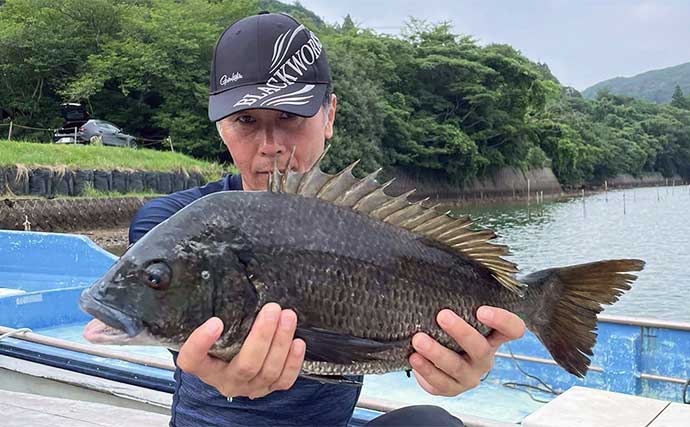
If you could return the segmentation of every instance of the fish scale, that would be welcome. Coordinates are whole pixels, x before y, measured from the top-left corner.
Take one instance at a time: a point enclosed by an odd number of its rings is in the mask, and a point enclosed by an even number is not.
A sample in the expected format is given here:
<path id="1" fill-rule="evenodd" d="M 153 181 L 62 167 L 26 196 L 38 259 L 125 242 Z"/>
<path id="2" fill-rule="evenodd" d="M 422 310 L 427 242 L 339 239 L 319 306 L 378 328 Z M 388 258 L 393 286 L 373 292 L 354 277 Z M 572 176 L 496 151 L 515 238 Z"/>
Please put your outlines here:
<path id="1" fill-rule="evenodd" d="M 417 332 L 424 331 L 449 348 L 461 351 L 455 342 L 434 321 L 437 312 L 445 308 L 450 308 L 486 334 L 488 330 L 477 321 L 473 314 L 477 307 L 485 303 L 507 306 L 518 301 L 517 296 L 497 285 L 493 286 L 495 294 L 488 292 L 484 301 L 473 297 L 472 293 L 463 291 L 463 287 L 468 289 L 476 283 L 471 281 L 467 287 L 457 281 L 458 275 L 449 274 L 448 267 L 428 265 L 408 259 L 393 266 L 386 266 L 326 253 L 307 253 L 282 249 L 273 254 L 255 254 L 255 262 L 250 263 L 247 272 L 262 283 L 259 304 L 276 301 L 284 308 L 295 309 L 298 319 L 298 327 L 322 329 L 385 343 L 394 343 L 402 350 L 376 355 L 386 362 L 348 365 L 321 363 L 304 367 L 306 372 L 317 374 L 335 373 L 348 374 L 363 370 L 374 372 L 395 370 L 400 366 L 407 366 L 407 358 L 412 351 L 411 338 Z M 338 264 L 337 271 L 327 267 Z M 367 304 L 367 301 L 376 301 L 376 305 Z M 500 300 L 502 294 L 507 298 L 505 302 Z"/>

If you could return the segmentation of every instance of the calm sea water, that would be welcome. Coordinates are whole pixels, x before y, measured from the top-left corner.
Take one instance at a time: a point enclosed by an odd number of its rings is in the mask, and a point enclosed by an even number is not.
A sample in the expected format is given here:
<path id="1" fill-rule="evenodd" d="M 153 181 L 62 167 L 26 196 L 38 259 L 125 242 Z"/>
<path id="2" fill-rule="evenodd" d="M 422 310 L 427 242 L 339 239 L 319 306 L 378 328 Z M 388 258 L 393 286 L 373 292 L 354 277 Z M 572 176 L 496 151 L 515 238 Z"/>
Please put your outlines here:
<path id="1" fill-rule="evenodd" d="M 638 258 L 647 262 L 644 270 L 640 272 L 632 290 L 625 294 L 617 304 L 605 309 L 606 314 L 632 316 L 690 322 L 690 186 L 645 188 L 614 191 L 561 202 L 533 204 L 528 208 L 526 204 L 458 210 L 458 213 L 468 213 L 481 225 L 495 230 L 500 237 L 496 241 L 510 246 L 513 255 L 509 258 L 518 263 L 522 272 L 528 273 L 545 268 L 615 258 Z"/>

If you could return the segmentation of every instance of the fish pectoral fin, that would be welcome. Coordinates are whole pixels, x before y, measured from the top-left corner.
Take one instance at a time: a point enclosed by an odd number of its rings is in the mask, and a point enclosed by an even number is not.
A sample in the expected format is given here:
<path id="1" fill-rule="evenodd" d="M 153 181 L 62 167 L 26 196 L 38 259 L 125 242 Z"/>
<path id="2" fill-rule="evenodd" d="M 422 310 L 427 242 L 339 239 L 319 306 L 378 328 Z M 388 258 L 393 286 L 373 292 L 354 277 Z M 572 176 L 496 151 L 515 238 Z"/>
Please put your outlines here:
<path id="1" fill-rule="evenodd" d="M 351 379 L 344 376 L 336 375 L 325 375 L 305 374 L 303 373 L 299 375 L 304 378 L 317 381 L 324 384 L 331 384 L 346 385 L 356 387 L 360 387 L 364 384 L 362 382 Z"/>
<path id="2" fill-rule="evenodd" d="M 327 362 L 338 364 L 348 364 L 379 360 L 376 354 L 400 345 L 400 343 L 393 342 L 389 343 L 384 343 L 370 339 L 362 338 L 318 328 L 308 328 L 298 327 L 295 333 L 295 337 L 305 340 L 306 348 L 305 359 L 310 361 Z"/>

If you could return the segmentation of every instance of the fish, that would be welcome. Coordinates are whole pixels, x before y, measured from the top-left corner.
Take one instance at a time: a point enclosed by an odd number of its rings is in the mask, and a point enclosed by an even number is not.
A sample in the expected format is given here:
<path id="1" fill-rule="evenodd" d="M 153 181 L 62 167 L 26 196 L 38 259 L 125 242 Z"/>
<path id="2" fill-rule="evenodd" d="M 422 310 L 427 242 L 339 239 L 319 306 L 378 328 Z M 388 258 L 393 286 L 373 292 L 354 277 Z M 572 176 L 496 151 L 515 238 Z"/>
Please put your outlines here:
<path id="1" fill-rule="evenodd" d="M 275 164 L 266 191 L 228 191 L 212 193 L 191 203 L 149 231 L 120 257 L 104 276 L 80 294 L 79 306 L 95 318 L 85 329 L 84 336 L 91 342 L 107 344 L 160 345 L 177 351 L 194 330 L 214 315 L 224 322 L 223 332 L 208 354 L 229 362 L 239 351 L 261 307 L 272 301 L 295 311 L 298 320 L 295 335 L 307 343 L 301 375 L 323 378 L 341 378 L 347 375 L 379 374 L 410 369 L 408 358 L 414 352 L 410 339 L 421 331 L 461 355 L 464 350 L 436 323 L 436 315 L 445 308 L 453 311 L 486 337 L 493 331 L 476 319 L 477 308 L 487 305 L 503 308 L 519 315 L 564 370 L 578 377 L 587 375 L 596 340 L 597 314 L 627 291 L 646 263 L 637 259 L 615 259 L 541 270 L 518 278 L 518 265 L 507 259 L 509 247 L 492 242 L 497 236 L 492 230 L 479 228 L 468 216 L 456 216 L 428 204 L 428 199 L 411 201 L 412 190 L 393 197 L 384 191 L 392 181 L 381 184 L 376 179 L 380 169 L 360 179 L 351 174 L 356 162 L 335 175 L 322 172 L 320 164 L 327 149 L 310 170 L 300 174 L 287 166 L 282 174 Z"/>

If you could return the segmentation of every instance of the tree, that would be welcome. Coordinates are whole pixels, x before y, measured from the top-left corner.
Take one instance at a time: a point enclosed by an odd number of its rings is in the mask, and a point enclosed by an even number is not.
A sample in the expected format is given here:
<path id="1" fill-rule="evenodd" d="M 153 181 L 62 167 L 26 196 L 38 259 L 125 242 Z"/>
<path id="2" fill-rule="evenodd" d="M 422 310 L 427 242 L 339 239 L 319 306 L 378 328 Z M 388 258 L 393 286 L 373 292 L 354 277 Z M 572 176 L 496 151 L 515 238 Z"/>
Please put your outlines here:
<path id="1" fill-rule="evenodd" d="M 683 109 L 690 110 L 690 99 L 685 97 L 683 92 L 679 85 L 676 85 L 674 92 L 672 96 L 671 105 L 677 108 Z"/>

